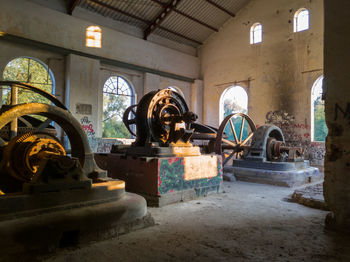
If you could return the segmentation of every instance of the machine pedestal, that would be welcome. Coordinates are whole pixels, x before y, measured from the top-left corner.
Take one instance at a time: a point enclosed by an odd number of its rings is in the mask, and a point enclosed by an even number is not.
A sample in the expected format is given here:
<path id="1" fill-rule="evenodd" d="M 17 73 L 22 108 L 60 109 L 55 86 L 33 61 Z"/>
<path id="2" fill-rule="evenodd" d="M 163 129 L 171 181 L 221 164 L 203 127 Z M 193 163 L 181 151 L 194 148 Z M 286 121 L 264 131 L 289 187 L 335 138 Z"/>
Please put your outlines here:
<path id="1" fill-rule="evenodd" d="M 111 177 L 121 179 L 126 182 L 126 190 L 132 192 L 139 194 L 145 197 L 149 206 L 162 206 L 173 203 L 183 201 L 194 199 L 212 193 L 216 193 L 220 192 L 223 181 L 222 161 L 221 156 L 213 155 L 190 156 L 180 157 L 149 157 L 127 156 L 120 154 L 99 154 L 95 155 L 95 160 L 100 167 L 108 170 L 108 175 Z"/>
<path id="2" fill-rule="evenodd" d="M 59 248 L 73 247 L 93 241 L 103 240 L 127 232 L 155 224 L 153 220 L 147 213 L 146 199 L 135 194 L 125 192 L 124 181 L 111 181 L 98 184 L 93 184 L 92 188 L 33 194 L 17 194 L 0 196 L 0 244 L 2 248 L 1 260 L 10 261 L 14 258 L 23 261 L 41 254 L 52 252 Z"/>
<path id="3" fill-rule="evenodd" d="M 321 174 L 317 168 L 310 166 L 307 160 L 296 162 L 280 162 L 258 161 L 234 160 L 233 166 L 228 166 L 224 168 L 224 173 L 233 173 L 236 179 L 238 180 L 257 183 L 268 184 L 287 187 L 295 187 L 314 182 L 321 181 L 323 178 L 323 174 Z"/>

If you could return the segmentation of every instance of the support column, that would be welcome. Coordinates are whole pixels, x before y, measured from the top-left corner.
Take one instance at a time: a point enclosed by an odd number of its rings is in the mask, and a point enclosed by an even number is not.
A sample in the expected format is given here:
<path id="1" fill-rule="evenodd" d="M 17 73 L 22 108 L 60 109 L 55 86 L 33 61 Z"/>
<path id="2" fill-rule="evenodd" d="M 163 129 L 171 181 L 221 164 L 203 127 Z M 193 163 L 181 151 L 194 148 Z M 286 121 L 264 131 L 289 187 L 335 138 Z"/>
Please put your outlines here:
<path id="1" fill-rule="evenodd" d="M 191 86 L 191 95 L 190 106 L 190 110 L 198 115 L 198 119 L 197 122 L 199 123 L 203 123 L 203 81 L 201 80 L 195 80 L 195 81 Z"/>
<path id="2" fill-rule="evenodd" d="M 158 75 L 153 74 L 149 73 L 144 73 L 144 91 L 143 95 L 144 95 L 151 91 L 160 89 L 160 76 Z"/>
<path id="3" fill-rule="evenodd" d="M 338 1 L 325 1 L 325 28 L 324 67 L 325 74 L 324 83 L 324 91 L 326 111 L 326 121 L 329 131 L 326 142 L 325 176 L 324 189 L 325 199 L 332 212 L 327 216 L 326 225 L 329 228 L 338 229 L 342 231 L 350 231 L 350 130 L 350 79 L 348 70 L 350 66 L 350 29 L 349 18 L 350 2 L 347 0 L 340 0 Z"/>

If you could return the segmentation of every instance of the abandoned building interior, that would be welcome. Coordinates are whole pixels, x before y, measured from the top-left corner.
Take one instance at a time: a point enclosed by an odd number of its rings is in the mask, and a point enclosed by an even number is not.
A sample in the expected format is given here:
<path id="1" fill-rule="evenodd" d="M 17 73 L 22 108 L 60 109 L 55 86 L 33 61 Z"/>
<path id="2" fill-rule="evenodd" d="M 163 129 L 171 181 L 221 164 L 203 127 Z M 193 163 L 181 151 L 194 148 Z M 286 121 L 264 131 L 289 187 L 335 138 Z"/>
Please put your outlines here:
<path id="1" fill-rule="evenodd" d="M 350 261 L 350 88 L 350 48 L 350 1 L 312 0 L 0 0 L 0 7 L 0 211 L 0 261 L 292 261 Z"/>

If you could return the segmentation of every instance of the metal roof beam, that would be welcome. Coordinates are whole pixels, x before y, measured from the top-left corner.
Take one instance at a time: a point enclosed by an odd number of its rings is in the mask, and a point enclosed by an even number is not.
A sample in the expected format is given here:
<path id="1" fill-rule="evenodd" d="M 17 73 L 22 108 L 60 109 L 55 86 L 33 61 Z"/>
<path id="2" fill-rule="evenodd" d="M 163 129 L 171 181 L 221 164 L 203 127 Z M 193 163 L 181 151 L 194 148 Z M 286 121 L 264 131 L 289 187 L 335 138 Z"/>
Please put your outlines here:
<path id="1" fill-rule="evenodd" d="M 230 16 L 235 17 L 235 14 L 231 12 L 223 7 L 214 2 L 215 1 L 210 0 L 206 0 L 206 2 L 208 2 L 210 4 L 223 11 L 230 15 Z"/>
<path id="2" fill-rule="evenodd" d="M 206 27 L 216 32 L 218 32 L 218 29 L 206 23 L 191 16 L 175 8 L 172 8 L 173 11 L 189 19 Z M 158 0 L 150 0 L 164 7 L 167 5 Z"/>
<path id="3" fill-rule="evenodd" d="M 69 5 L 67 9 L 67 13 L 70 15 L 72 15 L 73 12 L 77 5 L 78 6 L 80 2 L 80 0 L 71 0 Z"/>
<path id="4" fill-rule="evenodd" d="M 140 21 L 148 25 L 151 25 L 152 22 L 137 16 L 124 11 L 120 9 L 101 2 L 97 0 L 88 0 L 88 1 L 96 4 L 111 10 L 115 12 L 118 12 L 124 15 L 135 19 L 136 20 Z M 159 29 L 163 30 L 178 36 L 195 43 L 201 45 L 202 43 L 194 39 L 193 39 L 181 34 L 174 31 L 161 26 L 158 26 Z"/>
<path id="5" fill-rule="evenodd" d="M 179 3 L 182 0 L 171 0 L 168 4 L 164 5 L 163 8 L 162 12 L 156 17 L 152 23 L 144 32 L 144 38 L 146 41 L 148 37 L 157 27 L 161 26 L 160 25 L 173 10 Z"/>

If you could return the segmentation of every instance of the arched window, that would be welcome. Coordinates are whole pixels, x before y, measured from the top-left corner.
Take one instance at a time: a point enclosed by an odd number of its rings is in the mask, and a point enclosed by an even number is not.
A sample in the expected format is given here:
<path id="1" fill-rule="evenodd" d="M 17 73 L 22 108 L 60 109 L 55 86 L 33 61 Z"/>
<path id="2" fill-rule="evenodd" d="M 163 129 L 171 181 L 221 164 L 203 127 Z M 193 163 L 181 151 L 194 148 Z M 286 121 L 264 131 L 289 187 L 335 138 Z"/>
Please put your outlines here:
<path id="1" fill-rule="evenodd" d="M 3 72 L 3 79 L 11 81 L 18 81 L 28 83 L 40 88 L 50 93 L 54 94 L 54 78 L 51 70 L 49 70 L 47 65 L 40 61 L 36 59 L 25 57 L 20 57 L 12 60 L 7 64 Z M 31 102 L 44 103 L 50 104 L 51 102 L 47 99 L 40 95 L 31 91 L 26 90 L 22 89 L 18 89 L 18 103 L 27 103 Z M 2 89 L 2 104 L 10 104 L 10 89 Z"/>
<path id="2" fill-rule="evenodd" d="M 170 87 L 166 88 L 174 91 L 178 93 L 184 98 L 184 94 L 181 89 L 175 86 L 168 86 Z"/>
<path id="3" fill-rule="evenodd" d="M 130 138 L 129 132 L 123 123 L 122 119 L 125 109 L 134 103 L 135 97 L 134 92 L 131 86 L 126 79 L 120 76 L 111 76 L 105 83 L 103 89 L 103 112 L 102 137 L 109 138 Z"/>
<path id="4" fill-rule="evenodd" d="M 262 42 L 262 30 L 263 32 L 262 24 L 258 23 L 256 23 L 252 25 L 250 31 L 250 44 L 256 44 Z"/>
<path id="5" fill-rule="evenodd" d="M 298 32 L 303 31 L 309 29 L 309 12 L 307 9 L 303 8 L 301 8 L 295 13 L 294 18 L 294 32 Z"/>
<path id="6" fill-rule="evenodd" d="M 220 116 L 219 118 L 220 122 L 228 115 L 233 113 L 237 113 L 239 112 L 247 114 L 248 110 L 248 96 L 246 92 L 243 87 L 239 86 L 234 86 L 226 89 L 221 96 L 220 101 Z"/>
<path id="7" fill-rule="evenodd" d="M 320 76 L 315 82 L 312 88 L 311 93 L 311 137 L 312 141 L 325 141 L 325 139 L 328 133 L 328 131 L 325 120 L 325 114 L 324 110 L 325 108 L 323 99 L 322 101 L 322 96 L 323 88 L 322 90 L 323 80 L 323 76 Z"/>
<path id="8" fill-rule="evenodd" d="M 247 114 L 248 110 L 248 96 L 244 88 L 240 86 L 234 86 L 226 89 L 221 96 L 220 101 L 220 124 L 224 119 L 227 116 L 234 113 L 242 113 Z M 242 117 L 235 117 L 232 121 L 235 130 L 240 130 L 242 123 Z M 230 126 L 228 124 L 225 129 L 225 132 L 229 140 L 234 140 L 234 135 Z M 245 139 L 248 134 L 248 128 L 249 126 L 245 119 L 244 126 L 242 138 Z"/>
<path id="9" fill-rule="evenodd" d="M 101 28 L 98 26 L 89 26 L 86 30 L 86 46 L 89 47 L 101 48 L 102 32 Z"/>

